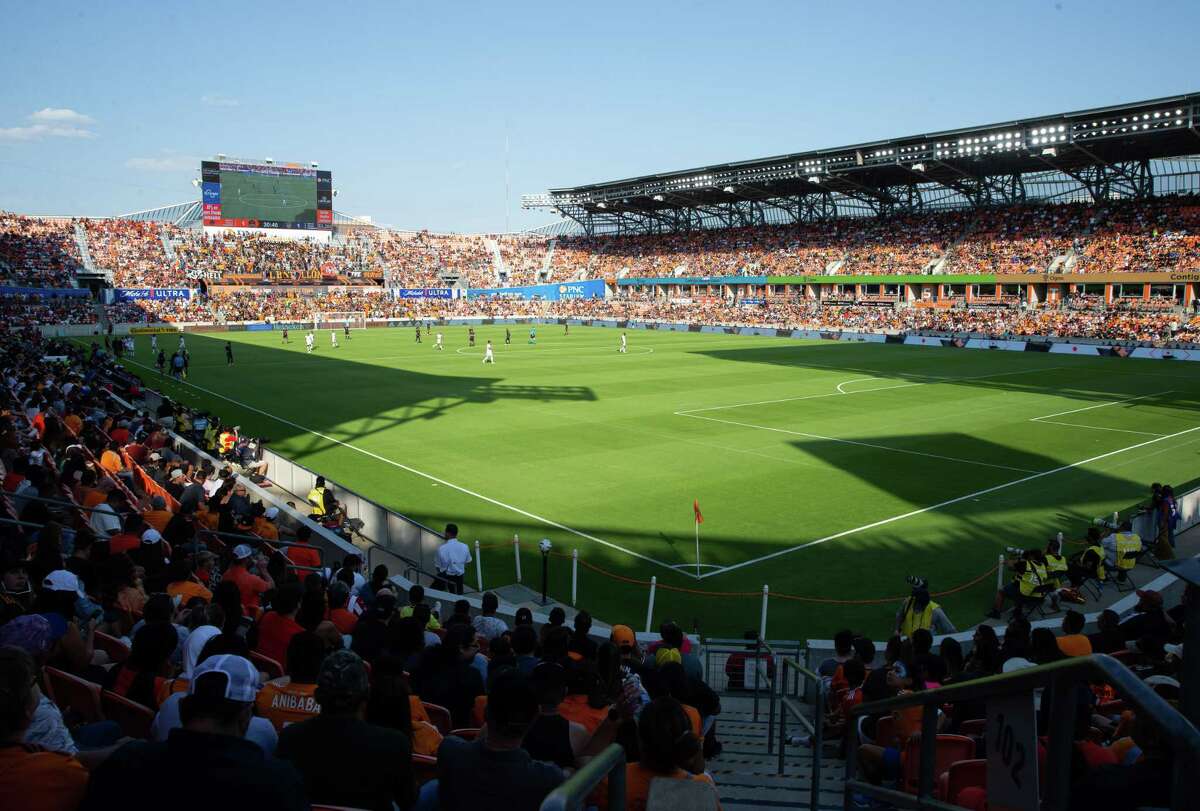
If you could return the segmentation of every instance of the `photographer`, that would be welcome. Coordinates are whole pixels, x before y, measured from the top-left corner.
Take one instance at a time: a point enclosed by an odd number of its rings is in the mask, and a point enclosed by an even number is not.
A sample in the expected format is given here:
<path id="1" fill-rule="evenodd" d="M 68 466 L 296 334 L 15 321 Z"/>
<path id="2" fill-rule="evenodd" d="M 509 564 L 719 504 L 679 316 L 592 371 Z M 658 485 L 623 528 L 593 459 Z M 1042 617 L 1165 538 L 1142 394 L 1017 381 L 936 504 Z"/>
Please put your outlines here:
<path id="1" fill-rule="evenodd" d="M 895 633 L 905 638 L 910 638 L 917 629 L 924 629 L 936 634 L 951 634 L 957 632 L 955 627 L 939 604 L 932 601 L 927 582 L 923 577 L 910 576 L 906 580 L 912 588 L 911 596 L 903 602 L 896 616 Z"/>
<path id="2" fill-rule="evenodd" d="M 1092 526 L 1088 530 L 1085 550 L 1074 555 L 1068 560 L 1068 576 L 1073 586 L 1080 587 L 1087 579 L 1093 578 L 1103 583 L 1108 573 L 1105 566 L 1105 551 L 1101 544 L 1099 528 Z"/>
<path id="3" fill-rule="evenodd" d="M 1019 600 L 1035 600 L 1045 595 L 1053 587 L 1048 584 L 1044 556 L 1040 550 L 1008 548 L 1009 553 L 1016 553 L 1021 556 L 1015 560 L 1005 559 L 1004 566 L 1014 571 L 1015 578 L 997 592 L 993 607 L 986 616 L 993 619 L 999 619 L 1006 599 L 1018 604 L 1016 611 L 1020 611 Z"/>

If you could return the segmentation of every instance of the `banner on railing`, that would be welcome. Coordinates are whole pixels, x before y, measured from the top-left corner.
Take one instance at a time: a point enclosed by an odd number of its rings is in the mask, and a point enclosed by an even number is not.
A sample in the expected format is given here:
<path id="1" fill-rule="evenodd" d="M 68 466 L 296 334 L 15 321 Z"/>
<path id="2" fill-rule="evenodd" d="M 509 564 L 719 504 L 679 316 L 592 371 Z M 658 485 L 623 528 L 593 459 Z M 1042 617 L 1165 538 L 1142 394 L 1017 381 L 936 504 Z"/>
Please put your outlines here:
<path id="1" fill-rule="evenodd" d="M 192 291 L 187 288 L 140 288 L 136 289 L 126 288 L 115 288 L 115 301 L 157 300 L 190 299 Z"/>
<path id="2" fill-rule="evenodd" d="M 34 295 L 48 297 L 76 297 L 85 298 L 91 296 L 91 291 L 86 288 L 41 288 L 17 286 L 0 285 L 0 295 Z"/>
<path id="3" fill-rule="evenodd" d="M 454 298 L 455 291 L 450 288 L 391 288 L 392 297 L 404 299 L 437 299 L 444 300 Z"/>
<path id="4" fill-rule="evenodd" d="M 469 289 L 466 296 L 471 299 L 486 298 L 503 298 L 527 300 L 549 300 L 604 298 L 607 287 L 602 279 L 585 281 L 498 288 Z"/>

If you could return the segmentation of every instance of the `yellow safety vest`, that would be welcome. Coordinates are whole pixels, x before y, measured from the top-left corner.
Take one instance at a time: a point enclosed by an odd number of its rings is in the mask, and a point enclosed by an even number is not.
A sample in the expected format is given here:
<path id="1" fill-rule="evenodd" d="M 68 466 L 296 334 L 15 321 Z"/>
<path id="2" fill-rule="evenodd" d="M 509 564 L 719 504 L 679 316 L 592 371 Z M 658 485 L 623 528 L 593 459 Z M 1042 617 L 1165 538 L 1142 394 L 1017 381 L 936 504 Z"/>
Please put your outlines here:
<path id="1" fill-rule="evenodd" d="M 1126 554 L 1136 554 L 1142 550 L 1142 543 L 1140 537 L 1135 533 L 1118 532 L 1115 537 L 1116 541 L 1116 565 L 1118 569 L 1129 571 L 1135 567 L 1135 560 L 1126 558 Z"/>
<path id="2" fill-rule="evenodd" d="M 219 438 L 220 451 L 224 453 L 231 451 L 236 443 L 236 435 L 231 432 L 223 432 Z"/>
<path id="3" fill-rule="evenodd" d="M 308 494 L 307 499 L 311 508 L 312 514 L 320 516 L 325 515 L 324 499 L 325 491 L 325 487 L 314 487 Z"/>
<path id="4" fill-rule="evenodd" d="M 1026 561 L 1026 571 L 1020 576 L 1019 585 L 1019 589 L 1022 596 L 1029 597 L 1037 596 L 1037 589 L 1043 585 L 1042 569 L 1031 562 Z"/>
<path id="5" fill-rule="evenodd" d="M 913 600 L 909 599 L 906 604 L 906 610 L 901 625 L 900 632 L 903 637 L 909 638 L 915 630 L 922 629 L 932 630 L 932 618 L 934 611 L 940 607 L 936 602 L 930 601 L 919 614 L 915 613 Z"/>
<path id="6" fill-rule="evenodd" d="M 1086 551 L 1091 552 L 1097 557 L 1097 563 L 1095 569 L 1096 578 L 1102 581 L 1106 580 L 1106 571 L 1104 563 L 1105 559 L 1105 551 L 1101 546 L 1097 545 L 1089 546 Z"/>
<path id="7" fill-rule="evenodd" d="M 1060 578 L 1068 572 L 1068 563 L 1064 556 L 1056 556 L 1047 554 L 1046 556 L 1048 577 L 1056 583 L 1059 582 Z"/>

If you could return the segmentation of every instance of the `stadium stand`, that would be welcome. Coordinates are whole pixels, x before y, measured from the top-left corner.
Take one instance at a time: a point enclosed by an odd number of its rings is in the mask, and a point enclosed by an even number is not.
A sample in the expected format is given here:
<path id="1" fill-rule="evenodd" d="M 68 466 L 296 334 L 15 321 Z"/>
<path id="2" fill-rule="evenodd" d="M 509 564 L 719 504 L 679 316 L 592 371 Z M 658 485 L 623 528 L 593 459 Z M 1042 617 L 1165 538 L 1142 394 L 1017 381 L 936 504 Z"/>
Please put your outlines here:
<path id="1" fill-rule="evenodd" d="M 33 287 L 72 287 L 72 277 L 83 263 L 74 240 L 72 222 L 63 219 L 30 217 L 0 211 L 0 284 Z"/>
<path id="2" fill-rule="evenodd" d="M 366 581 L 329 546 L 317 547 L 319 565 L 307 570 L 284 552 L 293 534 L 229 475 L 246 467 L 236 453 L 212 466 L 169 438 L 169 426 L 217 455 L 219 420 L 199 430 L 186 408 L 167 402 L 149 412 L 140 383 L 103 350 L 56 342 L 29 328 L 0 336 L 4 448 L 3 582 L 0 591 L 0 678 L 7 742 L 0 792 L 31 791 L 51 809 L 145 806 L 180 779 L 205 780 L 230 755 L 252 766 L 220 778 L 271 807 L 325 806 L 487 808 L 499 794 L 533 809 L 554 789 L 591 793 L 591 803 L 606 807 L 599 769 L 569 774 L 590 759 L 625 771 L 625 808 L 655 808 L 661 792 L 687 791 L 691 802 L 803 807 L 800 773 L 812 774 L 814 808 L 839 802 L 841 767 L 853 768 L 854 790 L 921 792 L 973 808 L 986 796 L 986 772 L 975 758 L 986 730 L 986 701 L 973 685 L 998 674 L 1033 680 L 1057 668 L 1092 667 L 1065 718 L 1078 768 L 1070 773 L 1071 791 L 1113 809 L 1171 804 L 1171 769 L 1197 735 L 1169 706 L 1181 698 L 1185 604 L 1166 603 L 1159 591 L 1142 590 L 1126 615 L 1102 618 L 1095 634 L 1083 635 L 1083 616 L 1069 611 L 1058 626 L 1016 616 L 1000 629 L 981 625 L 966 642 L 931 636 L 921 613 L 902 608 L 895 619 L 904 634 L 877 646 L 847 630 L 830 658 L 812 665 L 820 687 L 802 716 L 820 737 L 787 736 L 783 722 L 764 731 L 750 692 L 783 713 L 788 667 L 802 667 L 750 633 L 749 648 L 706 641 L 704 655 L 670 622 L 650 645 L 620 625 L 590 641 L 562 626 L 528 630 L 441 609 L 436 635 L 421 593 L 402 594 L 385 576 Z M 736 765 L 750 756 L 761 770 L 777 756 L 793 777 L 754 778 Z M 106 539 L 94 531 L 96 512 L 115 508 L 122 531 Z M 1054 758 L 1061 725 L 1054 719 L 1036 757 Z M 922 750 L 923 713 L 936 713 L 937 740 Z M 726 762 L 719 739 L 724 734 L 750 748 Z M 344 636 L 327 605 L 358 617 Z M 536 648 L 526 665 L 514 654 L 524 633 Z M 1087 658 L 1091 652 L 1116 653 L 1124 664 Z M 488 750 L 519 752 L 487 766 Z M 1038 769 L 1045 792 L 1062 780 Z M 103 458 L 112 446 L 122 450 L 118 468 Z M 337 754 L 325 745 L 332 736 L 348 744 Z M 144 745 L 124 743 L 120 735 L 150 738 Z M 66 356 L 66 366 L 51 366 L 46 355 Z M 749 671 L 767 666 L 763 686 Z M 935 760 L 927 775 L 918 766 L 926 756 Z M 836 784 L 818 786 L 822 769 Z"/>

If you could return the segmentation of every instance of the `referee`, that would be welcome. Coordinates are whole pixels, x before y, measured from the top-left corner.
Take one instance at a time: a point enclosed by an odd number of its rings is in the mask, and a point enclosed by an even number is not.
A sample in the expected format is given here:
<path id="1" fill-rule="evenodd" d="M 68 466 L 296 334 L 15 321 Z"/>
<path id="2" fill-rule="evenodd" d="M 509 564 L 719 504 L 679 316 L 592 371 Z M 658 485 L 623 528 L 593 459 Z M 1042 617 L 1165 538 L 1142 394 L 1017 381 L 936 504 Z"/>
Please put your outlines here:
<path id="1" fill-rule="evenodd" d="M 450 523 L 445 527 L 445 541 L 438 549 L 435 556 L 435 570 L 437 578 L 434 587 L 442 586 L 446 592 L 462 595 L 465 566 L 473 561 L 468 546 L 457 538 L 458 528 L 456 524 Z"/>

